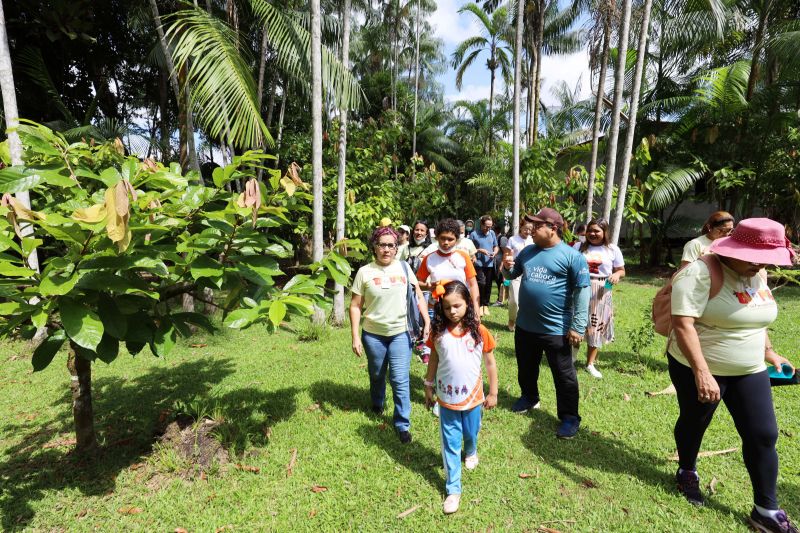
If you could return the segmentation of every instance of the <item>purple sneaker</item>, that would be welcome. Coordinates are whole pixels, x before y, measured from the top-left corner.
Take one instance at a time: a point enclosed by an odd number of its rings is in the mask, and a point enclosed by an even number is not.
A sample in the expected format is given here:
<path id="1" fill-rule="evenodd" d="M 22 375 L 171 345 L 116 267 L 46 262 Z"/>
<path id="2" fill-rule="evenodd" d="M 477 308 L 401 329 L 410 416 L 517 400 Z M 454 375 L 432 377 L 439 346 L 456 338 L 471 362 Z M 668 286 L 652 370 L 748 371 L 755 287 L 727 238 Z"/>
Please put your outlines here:
<path id="1" fill-rule="evenodd" d="M 790 522 L 786 513 L 784 510 L 779 510 L 775 518 L 767 517 L 760 514 L 754 507 L 748 521 L 751 526 L 758 531 L 766 533 L 798 533 L 798 529 Z"/>
<path id="2" fill-rule="evenodd" d="M 704 499 L 700 489 L 699 477 L 696 471 L 690 470 L 685 470 L 681 471 L 680 468 L 676 474 L 677 489 L 690 503 L 696 506 L 704 506 Z"/>

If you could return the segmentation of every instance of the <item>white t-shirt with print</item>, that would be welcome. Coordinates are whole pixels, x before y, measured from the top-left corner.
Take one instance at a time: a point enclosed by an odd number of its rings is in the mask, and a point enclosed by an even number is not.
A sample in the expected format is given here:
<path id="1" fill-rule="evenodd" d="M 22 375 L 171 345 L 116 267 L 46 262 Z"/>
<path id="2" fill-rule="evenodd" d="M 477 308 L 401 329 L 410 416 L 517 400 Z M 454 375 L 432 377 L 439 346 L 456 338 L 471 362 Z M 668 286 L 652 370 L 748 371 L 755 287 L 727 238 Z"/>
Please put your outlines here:
<path id="1" fill-rule="evenodd" d="M 624 261 L 621 251 L 618 246 L 611 244 L 607 246 L 602 245 L 596 246 L 590 244 L 583 254 L 587 261 L 589 268 L 589 273 L 591 278 L 608 278 L 613 272 L 613 268 L 624 267 Z M 573 247 L 579 251 L 582 243 L 578 242 Z"/>
<path id="2" fill-rule="evenodd" d="M 478 343 L 468 331 L 460 335 L 455 335 L 447 328 L 434 342 L 431 338 L 426 343 L 438 356 L 438 363 L 435 386 L 438 403 L 445 408 L 462 411 L 471 409 L 483 403 L 484 399 L 482 374 L 481 369 L 483 354 L 494 350 L 496 343 L 490 332 L 483 325 L 479 325 L 479 331 L 481 339 Z"/>
<path id="3" fill-rule="evenodd" d="M 722 376 L 734 376 L 758 373 L 766 369 L 764 357 L 765 351 L 766 329 L 777 317 L 778 307 L 765 280 L 760 275 L 750 278 L 740 276 L 723 264 L 723 285 L 718 295 L 708 300 L 711 279 L 707 265 L 702 261 L 695 261 L 676 274 L 672 282 L 671 307 L 673 315 L 695 317 L 694 326 L 699 337 L 702 353 L 712 374 Z M 668 352 L 678 361 L 689 366 L 673 335 Z"/>
<path id="4" fill-rule="evenodd" d="M 512 256 L 515 259 L 522 250 L 527 246 L 533 244 L 533 240 L 531 236 L 528 236 L 525 240 L 519 235 L 515 235 L 508 239 L 508 248 L 511 250 Z"/>
<path id="5" fill-rule="evenodd" d="M 469 287 L 468 280 L 476 276 L 474 267 L 467 253 L 461 250 L 456 250 L 449 254 L 443 254 L 437 250 L 424 258 L 417 272 L 418 278 L 429 283 L 434 283 L 443 280 L 456 280 L 460 281 Z"/>
<path id="6" fill-rule="evenodd" d="M 394 260 L 390 265 L 382 266 L 374 261 L 361 267 L 355 276 L 352 287 L 352 292 L 362 296 L 364 309 L 362 314 L 363 322 L 362 326 L 364 330 L 375 335 L 393 336 L 407 331 L 407 282 L 417 286 L 417 280 L 413 272 L 408 267 L 409 279 L 406 278 L 406 271 L 400 261 Z"/>

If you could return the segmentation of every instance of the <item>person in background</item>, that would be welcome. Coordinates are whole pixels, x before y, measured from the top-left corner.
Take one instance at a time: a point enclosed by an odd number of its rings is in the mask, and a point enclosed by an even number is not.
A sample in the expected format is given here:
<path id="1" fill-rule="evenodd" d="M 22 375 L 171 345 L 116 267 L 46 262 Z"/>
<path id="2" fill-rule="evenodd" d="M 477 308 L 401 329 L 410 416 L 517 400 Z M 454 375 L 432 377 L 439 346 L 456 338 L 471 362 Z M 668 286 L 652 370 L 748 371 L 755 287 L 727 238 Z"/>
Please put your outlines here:
<path id="1" fill-rule="evenodd" d="M 701 256 L 706 254 L 714 241 L 730 234 L 734 227 L 735 220 L 733 216 L 724 211 L 718 211 L 711 214 L 703 226 L 701 236 L 691 240 L 684 246 L 683 253 L 681 259 L 681 266 L 684 266 L 696 260 Z"/>
<path id="2" fill-rule="evenodd" d="M 399 237 L 398 244 L 397 259 L 401 261 L 407 261 L 409 257 L 409 239 L 411 231 L 410 227 L 406 225 L 400 225 L 398 228 L 398 233 Z"/>
<path id="3" fill-rule="evenodd" d="M 587 260 L 591 282 L 591 296 L 589 310 L 589 322 L 586 337 L 588 347 L 586 371 L 594 378 L 602 378 L 602 374 L 596 369 L 595 364 L 600 347 L 614 341 L 614 312 L 612 300 L 612 289 L 625 275 L 624 260 L 619 246 L 609 243 L 608 222 L 603 219 L 594 219 L 588 223 L 586 230 L 586 241 L 574 244 L 574 248 L 581 252 Z"/>
<path id="4" fill-rule="evenodd" d="M 574 247 L 578 243 L 582 243 L 586 241 L 586 236 L 587 224 L 581 224 L 577 226 L 573 235 L 575 239 L 569 245 Z"/>
<path id="5" fill-rule="evenodd" d="M 492 305 L 496 307 L 500 307 L 504 305 L 509 293 L 509 286 L 502 274 L 502 265 L 505 254 L 505 250 L 508 248 L 509 236 L 509 232 L 505 232 L 500 235 L 498 241 L 499 252 L 495 254 L 494 263 L 494 269 L 495 281 L 498 291 L 498 296 L 496 302 Z"/>
<path id="6" fill-rule="evenodd" d="M 407 292 L 409 283 L 414 286 L 425 325 L 423 335 L 427 339 L 430 327 L 427 305 L 420 291 L 418 282 L 410 268 L 404 268 L 400 261 L 396 260 L 397 234 L 391 227 L 379 227 L 373 232 L 370 242 L 374 256 L 374 261 L 360 268 L 353 281 L 351 302 L 349 310 L 351 325 L 352 350 L 359 357 L 366 352 L 370 382 L 370 393 L 373 413 L 382 413 L 384 408 L 387 370 L 392 389 L 394 404 L 393 422 L 400 441 L 405 444 L 412 441 L 410 430 L 411 402 L 409 373 L 412 348 L 412 341 L 408 330 L 407 313 Z M 359 336 L 359 326 L 363 330 Z"/>
<path id="7" fill-rule="evenodd" d="M 418 220 L 414 222 L 409 243 L 409 255 L 407 260 L 415 274 L 418 269 L 426 250 L 431 243 L 428 233 L 429 226 L 427 222 L 423 220 Z"/>
<path id="8" fill-rule="evenodd" d="M 503 269 L 511 269 L 520 252 L 526 247 L 534 244 L 532 237 L 533 231 L 533 222 L 524 217 L 520 222 L 519 230 L 519 234 L 511 237 L 508 241 L 508 245 L 504 251 L 504 262 Z M 514 332 L 518 310 L 519 292 L 522 277 L 510 280 L 509 289 L 509 309 L 508 330 Z"/>
<path id="9" fill-rule="evenodd" d="M 493 228 L 494 223 L 491 216 L 485 215 L 480 218 L 480 228 L 472 231 L 469 235 L 477 250 L 477 255 L 475 261 L 475 265 L 480 293 L 480 316 L 489 316 L 489 303 L 491 294 L 494 271 L 494 257 L 499 252 L 498 240 Z"/>
<path id="10" fill-rule="evenodd" d="M 514 336 L 515 351 L 518 365 L 518 380 L 522 394 L 512 407 L 512 411 L 522 413 L 539 406 L 538 380 L 542 355 L 546 355 L 555 383 L 558 417 L 560 421 L 556 434 L 558 438 L 569 439 L 576 435 L 580 427 L 579 406 L 579 389 L 576 371 L 572 358 L 572 346 L 578 346 L 586 333 L 590 292 L 588 266 L 583 255 L 560 240 L 565 222 L 556 209 L 544 208 L 535 215 L 525 217 L 533 226 L 533 246 L 528 246 L 520 252 L 510 271 L 504 272 L 508 279 L 522 278 L 519 293 L 519 309 Z"/>
<path id="11" fill-rule="evenodd" d="M 476 279 L 476 271 L 467 253 L 462 250 L 455 249 L 459 230 L 457 222 L 453 219 L 443 219 L 436 225 L 436 238 L 438 245 L 438 250 L 424 257 L 417 273 L 421 289 L 430 291 L 436 282 L 447 279 L 461 281 L 469 288 L 472 300 L 475 307 L 475 312 L 478 317 L 480 312 L 479 295 L 479 289 Z M 433 305 L 433 301 L 428 302 Z"/>
<path id="12" fill-rule="evenodd" d="M 709 251 L 717 262 L 722 274 L 722 289 L 710 299 L 711 272 L 705 261 L 695 261 L 677 273 L 672 281 L 671 306 L 671 334 L 667 349 L 669 374 L 677 392 L 679 415 L 673 430 L 680 462 L 676 477 L 678 489 L 690 503 L 700 506 L 704 504 L 696 463 L 704 434 L 720 402 L 724 402 L 742 441 L 742 456 L 752 484 L 754 505 L 749 517 L 750 525 L 761 532 L 798 533 L 797 529 L 779 506 L 777 498 L 778 459 L 776 444 L 779 434 L 766 363 L 794 374 L 795 368 L 774 350 L 767 329 L 777 318 L 778 306 L 767 284 L 765 265 L 793 265 L 794 252 L 782 224 L 766 218 L 752 218 L 741 221 L 729 236 L 714 240 Z M 783 415 L 792 415 L 787 404 Z"/>
<path id="13" fill-rule="evenodd" d="M 467 219 L 465 225 L 465 232 L 467 236 L 473 231 L 474 231 L 474 221 L 470 219 Z"/>

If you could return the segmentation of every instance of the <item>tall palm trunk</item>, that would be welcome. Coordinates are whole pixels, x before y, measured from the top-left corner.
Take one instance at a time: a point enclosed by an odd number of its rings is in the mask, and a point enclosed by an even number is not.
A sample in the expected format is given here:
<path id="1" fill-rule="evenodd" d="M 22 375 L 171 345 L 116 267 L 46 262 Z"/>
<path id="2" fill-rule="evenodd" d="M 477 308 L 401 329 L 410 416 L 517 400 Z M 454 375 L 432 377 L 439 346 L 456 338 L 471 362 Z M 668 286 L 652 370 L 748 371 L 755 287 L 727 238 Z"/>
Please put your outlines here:
<path id="1" fill-rule="evenodd" d="M 19 118 L 10 52 L 2 2 L 0 0 L 0 88 L 5 117 L 9 148 L 12 165 L 22 165 L 22 144 L 16 129 L 19 123 Z M 39 264 L 37 251 L 33 250 L 27 259 L 28 267 L 39 272 Z M 31 209 L 31 203 L 28 191 L 15 193 L 15 198 L 26 207 Z M 33 228 L 30 224 L 26 223 L 21 226 L 22 236 L 33 235 Z"/>
<path id="2" fill-rule="evenodd" d="M 622 165 L 620 183 L 611 239 L 613 245 L 618 243 L 624 211 L 625 202 L 633 148 L 639 103 L 639 99 L 642 81 L 644 65 L 646 57 L 650 17 L 652 6 L 652 0 L 645 0 L 642 18 L 642 25 L 637 54 L 637 62 L 635 68 L 627 133 Z"/>
<path id="3" fill-rule="evenodd" d="M 321 23 L 320 0 L 311 0 L 311 52 L 312 74 L 312 168 L 313 206 L 312 260 L 316 262 L 321 260 L 323 256 L 323 202 L 322 133 L 322 81 L 321 58 Z"/>
<path id="4" fill-rule="evenodd" d="M 611 214 L 617 153 L 620 122 L 620 118 L 625 80 L 625 71 L 631 10 L 631 0 L 623 0 L 623 16 L 619 35 L 617 65 L 615 76 L 615 90 L 612 111 L 612 120 L 609 131 L 608 151 L 604 189 L 604 205 L 603 218 L 608 220 Z"/>
<path id="5" fill-rule="evenodd" d="M 416 157 L 416 150 L 418 110 L 419 78 L 419 73 L 420 37 L 420 10 L 419 1 L 417 1 L 416 9 L 415 32 L 415 38 L 414 83 L 414 97 L 413 120 L 412 145 L 412 155 Z"/>
<path id="6" fill-rule="evenodd" d="M 533 123 L 534 95 L 535 91 L 533 85 L 533 81 L 536 69 L 536 54 L 531 41 L 529 55 L 530 55 L 528 67 L 528 81 L 527 96 L 528 100 L 527 111 L 527 136 L 526 141 L 529 148 L 533 143 Z"/>
<path id="7" fill-rule="evenodd" d="M 346 169 L 347 127 L 348 111 L 345 107 L 340 112 L 340 127 L 337 190 L 336 240 L 338 242 L 345 238 L 345 203 Z M 342 62 L 345 68 L 349 70 L 350 22 L 351 0 L 345 0 L 342 12 Z M 335 284 L 335 290 L 333 316 L 333 323 L 338 326 L 344 323 L 345 316 L 344 289 L 343 285 Z"/>
<path id="8" fill-rule="evenodd" d="M 513 128 L 513 184 L 512 217 L 513 232 L 516 236 L 519 232 L 520 214 L 520 118 L 521 96 L 522 58 L 522 52 L 525 0 L 517 0 L 517 9 L 515 41 L 514 95 Z"/>
<path id="9" fill-rule="evenodd" d="M 278 120 L 278 132 L 276 142 L 276 151 L 275 168 L 278 168 L 280 161 L 280 153 L 282 142 L 283 129 L 284 123 L 286 104 L 288 97 L 288 77 L 285 77 L 283 81 L 282 88 L 283 93 L 281 103 Z"/>
<path id="10" fill-rule="evenodd" d="M 532 83 L 534 90 L 533 113 L 532 144 L 536 142 L 538 135 L 539 109 L 540 102 L 542 54 L 544 33 L 545 14 L 546 4 L 545 0 L 538 0 L 539 5 L 536 32 L 536 38 L 535 45 L 537 58 L 535 76 Z"/>
<path id="11" fill-rule="evenodd" d="M 592 149 L 589 172 L 587 192 L 587 196 L 586 219 L 587 223 L 592 219 L 597 165 L 599 146 L 599 139 L 600 127 L 603 109 L 603 100 L 605 96 L 605 86 L 610 45 L 610 21 L 606 14 L 604 24 L 603 47 L 600 60 L 600 68 L 595 106 L 595 110 L 593 126 Z"/>
<path id="12" fill-rule="evenodd" d="M 488 127 L 488 132 L 486 142 L 486 154 L 491 155 L 492 142 L 493 134 L 492 122 L 493 114 L 493 99 L 494 95 L 495 75 L 495 68 L 490 68 L 490 89 L 489 104 Z"/>

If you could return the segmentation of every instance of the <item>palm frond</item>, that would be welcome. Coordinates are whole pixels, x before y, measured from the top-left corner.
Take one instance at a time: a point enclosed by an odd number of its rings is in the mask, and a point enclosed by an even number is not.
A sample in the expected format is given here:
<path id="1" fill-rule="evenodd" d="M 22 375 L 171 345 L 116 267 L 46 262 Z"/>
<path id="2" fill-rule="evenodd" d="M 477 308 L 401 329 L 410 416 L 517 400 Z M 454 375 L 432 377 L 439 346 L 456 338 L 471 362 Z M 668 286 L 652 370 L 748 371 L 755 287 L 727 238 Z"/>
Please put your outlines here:
<path id="1" fill-rule="evenodd" d="M 19 70 L 26 75 L 37 85 L 45 91 L 50 100 L 63 116 L 66 122 L 73 124 L 78 124 L 78 122 L 63 101 L 50 76 L 39 48 L 31 47 L 26 47 L 21 50 L 17 56 L 17 61 L 19 65 Z"/>
<path id="2" fill-rule="evenodd" d="M 663 178 L 653 190 L 648 205 L 648 209 L 662 209 L 675 202 L 698 181 L 703 177 L 703 172 L 699 169 L 688 167 L 674 168 L 665 173 Z"/>

